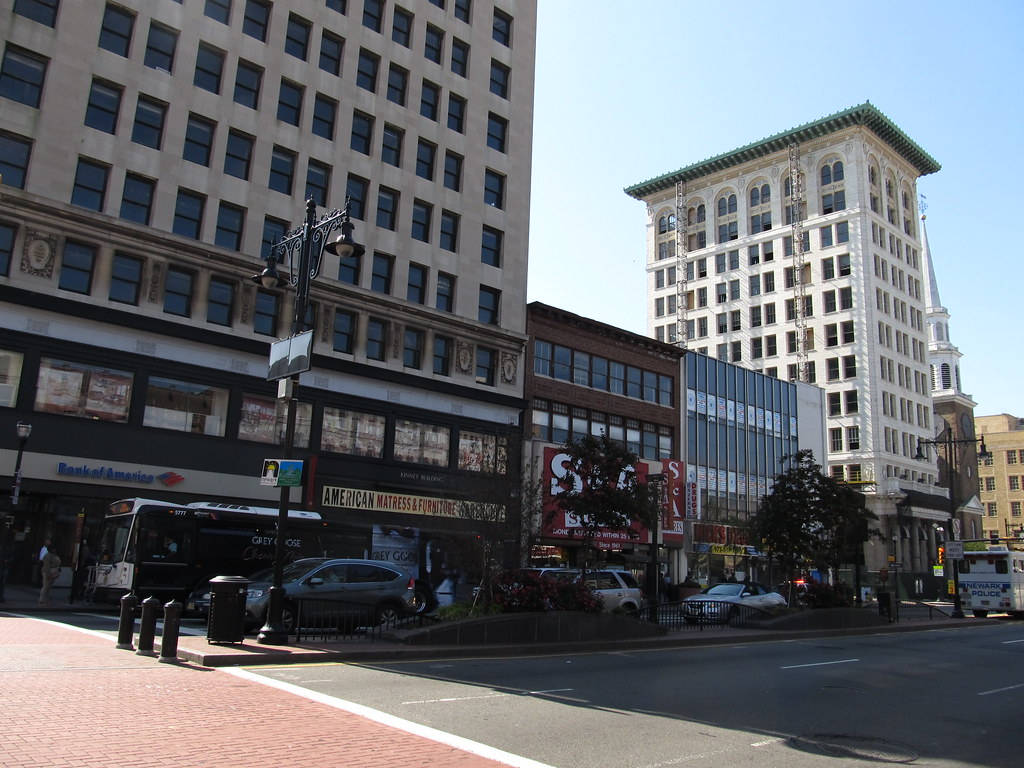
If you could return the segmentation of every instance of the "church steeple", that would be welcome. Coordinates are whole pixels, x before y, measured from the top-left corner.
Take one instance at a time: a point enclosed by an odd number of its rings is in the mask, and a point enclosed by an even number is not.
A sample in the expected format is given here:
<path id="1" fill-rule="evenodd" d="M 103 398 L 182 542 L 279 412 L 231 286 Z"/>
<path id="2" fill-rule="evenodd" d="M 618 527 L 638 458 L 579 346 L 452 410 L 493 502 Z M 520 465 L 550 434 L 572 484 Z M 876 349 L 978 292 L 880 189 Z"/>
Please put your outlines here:
<path id="1" fill-rule="evenodd" d="M 931 387 L 933 402 L 952 398 L 961 399 L 973 407 L 974 401 L 962 391 L 959 362 L 962 355 L 950 338 L 950 315 L 941 302 L 925 225 L 926 215 L 921 215 L 921 230 L 924 265 L 927 278 L 925 288 L 926 317 L 929 334 L 928 348 L 931 377 Z"/>

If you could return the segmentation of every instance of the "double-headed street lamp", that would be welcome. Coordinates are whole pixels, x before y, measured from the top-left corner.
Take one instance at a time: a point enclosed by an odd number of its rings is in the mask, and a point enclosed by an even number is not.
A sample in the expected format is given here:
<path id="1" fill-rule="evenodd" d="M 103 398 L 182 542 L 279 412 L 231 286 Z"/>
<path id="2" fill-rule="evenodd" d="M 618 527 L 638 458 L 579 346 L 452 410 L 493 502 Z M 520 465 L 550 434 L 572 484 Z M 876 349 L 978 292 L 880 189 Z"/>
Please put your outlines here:
<path id="1" fill-rule="evenodd" d="M 950 518 L 947 524 L 947 540 L 956 540 L 959 536 L 955 523 L 957 508 L 956 491 L 957 481 L 957 455 L 955 447 L 961 445 L 974 445 L 980 442 L 979 458 L 985 458 L 991 455 L 987 450 L 983 438 L 972 438 L 954 439 L 951 426 L 947 426 L 943 436 L 935 440 L 923 440 L 918 438 L 915 460 L 925 460 L 926 458 L 922 451 L 922 445 L 940 446 L 944 447 L 948 481 Z M 959 561 L 955 558 L 946 558 L 952 562 L 953 574 L 954 606 L 951 614 L 952 618 L 964 618 L 959 585 Z"/>
<path id="2" fill-rule="evenodd" d="M 334 210 L 317 221 L 315 200 L 311 199 L 306 202 L 306 218 L 304 224 L 286 235 L 271 247 L 266 266 L 260 274 L 252 276 L 253 281 L 267 289 L 293 286 L 295 293 L 290 339 L 304 332 L 311 282 L 319 275 L 325 250 L 342 258 L 362 256 L 365 249 L 353 240 L 352 234 L 354 227 L 349 216 L 349 200 L 343 210 Z M 273 585 L 269 591 L 267 619 L 258 636 L 258 642 L 266 644 L 285 644 L 289 633 L 282 620 L 284 600 L 283 572 L 290 486 L 281 485 L 273 573 Z M 294 388 L 299 371 L 289 370 L 288 375 L 280 381 L 278 399 L 284 401 L 287 411 L 284 448 L 285 458 L 292 458 L 296 418 L 294 400 Z M 277 266 L 287 264 L 287 275 L 279 274 Z"/>
<path id="3" fill-rule="evenodd" d="M 19 501 L 22 475 L 22 464 L 24 449 L 27 442 L 31 434 L 32 428 L 31 424 L 18 421 L 16 425 L 16 432 L 18 439 L 18 447 L 15 466 L 14 479 L 11 495 L 11 505 L 12 509 L 17 505 Z"/>

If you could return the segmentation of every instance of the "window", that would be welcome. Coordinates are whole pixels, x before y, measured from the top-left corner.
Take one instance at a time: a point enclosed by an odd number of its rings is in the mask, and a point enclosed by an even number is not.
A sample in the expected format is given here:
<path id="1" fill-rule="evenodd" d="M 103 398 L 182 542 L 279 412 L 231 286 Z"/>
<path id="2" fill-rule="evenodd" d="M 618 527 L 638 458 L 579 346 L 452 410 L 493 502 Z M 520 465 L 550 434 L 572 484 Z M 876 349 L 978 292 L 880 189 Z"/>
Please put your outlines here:
<path id="1" fill-rule="evenodd" d="M 14 247 L 14 241 L 16 229 L 10 225 L 0 223 L 0 276 L 5 276 L 9 275 Z M 4 401 L 0 401 L 1 406 Z"/>
<path id="2" fill-rule="evenodd" d="M 255 139 L 232 129 L 229 133 L 225 150 L 224 167 L 224 172 L 235 177 L 248 180 L 253 147 Z"/>
<path id="3" fill-rule="evenodd" d="M 319 62 L 319 68 L 324 71 L 336 76 L 340 75 L 341 71 L 341 64 L 343 52 L 343 39 L 324 31 L 321 37 L 321 44 Z"/>
<path id="4" fill-rule="evenodd" d="M 506 142 L 508 123 L 505 119 L 495 115 L 489 112 L 488 119 L 487 142 L 488 146 L 501 152 L 506 152 Z"/>
<path id="5" fill-rule="evenodd" d="M 392 63 L 389 67 L 387 90 L 387 99 L 402 106 L 406 105 L 406 94 L 408 78 L 408 72 L 404 69 Z"/>
<path id="6" fill-rule="evenodd" d="M 191 313 L 191 307 L 194 278 L 192 273 L 173 267 L 168 267 L 164 282 L 164 301 L 163 312 L 183 317 L 189 317 Z"/>
<path id="7" fill-rule="evenodd" d="M 210 121 L 196 115 L 188 115 L 188 123 L 185 127 L 185 145 L 181 156 L 190 162 L 200 165 L 210 165 L 210 150 L 213 145 L 213 134 L 214 124 Z"/>
<path id="8" fill-rule="evenodd" d="M 395 419 L 393 457 L 397 461 L 445 467 L 449 466 L 450 440 L 450 428 L 420 423 L 404 419 Z"/>
<path id="9" fill-rule="evenodd" d="M 85 125 L 112 134 L 116 133 L 116 128 L 122 91 L 120 87 L 93 80 L 90 93 L 85 119 Z"/>
<path id="10" fill-rule="evenodd" d="M 450 375 L 452 345 L 453 343 L 451 338 L 435 334 L 433 344 L 433 372 L 437 375 L 446 376 Z"/>
<path id="11" fill-rule="evenodd" d="M 411 234 L 414 239 L 429 243 L 430 237 L 431 218 L 432 212 L 432 206 L 420 200 L 415 200 L 413 204 Z"/>
<path id="12" fill-rule="evenodd" d="M 381 158 L 383 162 L 398 167 L 401 165 L 401 154 L 403 135 L 403 131 L 395 126 L 385 124 L 382 134 L 382 145 Z"/>
<path id="13" fill-rule="evenodd" d="M 376 219 L 376 225 L 384 229 L 395 230 L 396 226 L 399 193 L 394 190 L 383 187 L 381 187 L 378 192 Z"/>
<path id="14" fill-rule="evenodd" d="M 234 293 L 235 287 L 234 282 L 221 278 L 211 277 L 209 282 L 207 312 L 207 322 L 230 327 L 232 321 Z"/>
<path id="15" fill-rule="evenodd" d="M 352 130 L 350 144 L 351 149 L 367 155 L 371 154 L 372 137 L 373 127 L 373 118 L 366 114 L 359 112 L 355 112 L 353 116 Z"/>
<path id="16" fill-rule="evenodd" d="M 855 342 L 854 325 L 853 321 L 845 321 L 841 324 L 842 334 L 842 340 L 844 344 Z"/>
<path id="17" fill-rule="evenodd" d="M 422 368 L 422 361 L 425 333 L 421 330 L 407 328 L 404 333 L 403 348 L 403 365 L 404 367 L 418 370 Z"/>
<path id="18" fill-rule="evenodd" d="M 338 280 L 343 283 L 347 283 L 350 285 L 359 285 L 359 277 L 362 265 L 359 256 L 353 254 L 349 256 L 342 256 L 338 263 Z"/>
<path id="19" fill-rule="evenodd" d="M 437 121 L 438 115 L 440 95 L 440 91 L 439 87 L 425 80 L 422 82 L 421 97 L 420 114 L 425 117 L 432 120 Z"/>
<path id="20" fill-rule="evenodd" d="M 71 200 L 73 205 L 97 211 L 102 211 L 104 203 L 109 167 L 81 158 L 78 162 Z M 7 178 L 5 173 L 5 183 Z"/>
<path id="21" fill-rule="evenodd" d="M 39 107 L 47 65 L 47 59 L 8 44 L 0 67 L 0 96 L 37 108 Z"/>
<path id="22" fill-rule="evenodd" d="M 138 301 L 142 278 L 142 271 L 143 263 L 141 259 L 120 253 L 115 253 L 112 262 L 109 298 L 111 301 L 135 305 Z"/>
<path id="23" fill-rule="evenodd" d="M 832 229 L 831 225 L 819 228 L 820 244 L 821 248 L 833 246 Z"/>
<path id="24" fill-rule="evenodd" d="M 333 350 L 348 354 L 353 354 L 357 323 L 357 318 L 355 313 L 339 309 L 335 311 L 333 333 Z"/>
<path id="25" fill-rule="evenodd" d="M 435 26 L 428 24 L 426 28 L 424 54 L 427 59 L 440 65 L 442 58 L 444 32 Z"/>
<path id="26" fill-rule="evenodd" d="M 229 24 L 231 5 L 231 0 L 206 0 L 204 11 L 204 15 L 225 24 Z"/>
<path id="27" fill-rule="evenodd" d="M 201 232 L 203 215 L 205 203 L 205 197 L 201 194 L 184 189 L 178 189 L 172 231 L 176 234 L 198 240 L 201 239 Z"/>
<path id="28" fill-rule="evenodd" d="M 224 61 L 224 53 L 204 44 L 200 43 L 197 54 L 194 76 L 194 85 L 219 95 Z"/>
<path id="29" fill-rule="evenodd" d="M 146 389 L 146 402 L 143 420 L 143 426 L 224 437 L 229 394 L 229 390 L 151 376 Z"/>
<path id="30" fill-rule="evenodd" d="M 314 134 L 333 141 L 337 102 L 319 93 L 315 97 L 311 129 Z"/>
<path id="31" fill-rule="evenodd" d="M 843 221 L 836 224 L 836 243 L 844 243 L 849 242 L 849 221 Z"/>
<path id="32" fill-rule="evenodd" d="M 466 23 L 470 23 L 471 4 L 471 0 L 454 0 L 454 14 L 456 18 Z"/>
<path id="33" fill-rule="evenodd" d="M 230 250 L 240 251 L 245 215 L 244 209 L 221 200 L 219 207 L 215 237 L 215 244 Z"/>
<path id="34" fill-rule="evenodd" d="M 300 122 L 303 96 L 303 87 L 283 79 L 280 86 L 277 118 L 283 122 L 298 126 Z"/>
<path id="35" fill-rule="evenodd" d="M 407 300 L 414 303 L 420 304 L 424 304 L 426 299 L 427 278 L 428 272 L 427 268 L 421 265 L 415 264 L 410 264 L 408 273 L 407 292 Z"/>
<path id="36" fill-rule="evenodd" d="M 985 491 L 995 491 L 995 477 L 985 477 Z"/>
<path id="37" fill-rule="evenodd" d="M 838 272 L 839 276 L 849 276 L 851 273 L 851 262 L 849 254 L 844 254 L 837 257 Z"/>
<path id="38" fill-rule="evenodd" d="M 121 218 L 146 225 L 149 223 L 155 186 L 155 181 L 128 172 L 125 179 L 120 214 Z"/>
<path id="39" fill-rule="evenodd" d="M 831 392 L 827 394 L 828 406 L 828 416 L 835 416 L 842 415 L 841 402 L 841 394 L 837 392 Z"/>
<path id="40" fill-rule="evenodd" d="M 383 0 L 364 0 L 362 22 L 363 26 L 379 33 L 381 28 L 383 13 Z"/>
<path id="41" fill-rule="evenodd" d="M 463 159 L 460 155 L 446 150 L 444 166 L 444 177 L 443 182 L 445 187 L 457 192 L 461 190 L 461 179 Z"/>
<path id="42" fill-rule="evenodd" d="M 381 458 L 383 454 L 386 421 L 384 416 L 325 407 L 324 411 L 321 449 L 325 451 L 347 453 L 376 458 Z"/>
<path id="43" fill-rule="evenodd" d="M 293 14 L 289 14 L 286 31 L 284 52 L 304 61 L 307 59 L 311 26 L 309 22 Z"/>
<path id="44" fill-rule="evenodd" d="M 246 0 L 242 29 L 243 33 L 266 43 L 266 39 L 270 13 L 270 4 L 264 0 Z"/>
<path id="45" fill-rule="evenodd" d="M 96 247 L 67 239 L 63 252 L 62 262 L 58 285 L 60 289 L 87 295 L 91 292 L 91 282 L 96 253 Z"/>
<path id="46" fill-rule="evenodd" d="M 304 196 L 307 200 L 312 198 L 320 207 L 326 207 L 328 194 L 330 186 L 331 167 L 318 161 L 309 159 L 307 169 L 306 187 Z"/>
<path id="47" fill-rule="evenodd" d="M 491 63 L 490 78 L 490 92 L 502 98 L 508 99 L 509 89 L 510 69 L 502 63 L 492 59 Z"/>
<path id="48" fill-rule="evenodd" d="M 286 195 L 291 195 L 295 166 L 295 153 L 275 145 L 272 152 L 268 183 L 269 188 Z"/>
<path id="49" fill-rule="evenodd" d="M 440 224 L 440 235 L 439 244 L 441 249 L 452 252 L 456 252 L 458 247 L 458 239 L 460 218 L 458 214 L 447 210 L 442 210 Z"/>
<path id="50" fill-rule="evenodd" d="M 449 93 L 448 106 L 448 119 L 447 124 L 449 129 L 456 131 L 460 133 L 464 133 L 465 118 L 466 110 L 466 100 L 452 93 Z"/>
<path id="51" fill-rule="evenodd" d="M 495 382 L 495 378 L 496 360 L 497 354 L 495 350 L 480 346 L 478 346 L 476 352 L 476 361 L 475 378 L 477 383 L 489 386 L 494 386 Z"/>
<path id="52" fill-rule="evenodd" d="M 386 321 L 372 317 L 367 320 L 366 343 L 366 357 L 369 359 L 383 361 L 385 358 L 386 344 Z"/>
<path id="53" fill-rule="evenodd" d="M 1008 490 L 1013 491 L 1020 491 L 1020 476 L 1008 476 Z"/>
<path id="54" fill-rule="evenodd" d="M 511 46 L 512 24 L 512 17 L 496 8 L 494 10 L 492 32 L 492 36 L 494 40 L 506 46 Z"/>
<path id="55" fill-rule="evenodd" d="M 372 93 L 376 93 L 377 80 L 377 76 L 379 68 L 379 58 L 375 55 L 365 50 L 360 50 L 358 61 L 356 81 L 358 86 Z"/>
<path id="56" fill-rule="evenodd" d="M 105 9 L 99 37 L 99 47 L 124 57 L 128 57 L 129 53 L 135 17 L 130 12 L 117 6 L 107 3 Z"/>
<path id="57" fill-rule="evenodd" d="M 394 259 L 386 254 L 375 253 L 373 257 L 371 281 L 371 290 L 381 293 L 390 294 Z"/>
<path id="58" fill-rule="evenodd" d="M 852 288 L 849 287 L 839 288 L 839 303 L 840 309 L 852 309 L 853 305 Z"/>
<path id="59" fill-rule="evenodd" d="M 56 18 L 59 0 L 15 0 L 13 12 L 50 27 L 55 27 Z"/>
<path id="60" fill-rule="evenodd" d="M 40 361 L 34 408 L 38 411 L 76 417 L 115 422 L 127 422 L 133 386 L 133 373 L 43 357 Z"/>
<path id="61" fill-rule="evenodd" d="M 166 111 L 166 105 L 140 94 L 138 99 L 132 133 L 132 141 L 159 150 L 162 142 L 162 133 Z"/>
<path id="62" fill-rule="evenodd" d="M 483 323 L 494 325 L 499 324 L 500 294 L 499 290 L 480 285 L 478 315 L 478 320 Z"/>
<path id="63" fill-rule="evenodd" d="M 1005 455 L 1006 457 L 1006 464 L 1011 465 L 1017 464 L 1017 458 L 1018 458 L 1016 450 L 1007 450 Z"/>
<path id="64" fill-rule="evenodd" d="M 500 209 L 504 209 L 504 187 L 505 177 L 489 169 L 485 170 L 484 189 L 484 200 L 485 204 L 496 207 Z"/>
<path id="65" fill-rule="evenodd" d="M 844 394 L 846 414 L 858 413 L 858 390 L 847 390 Z"/>
<path id="66" fill-rule="evenodd" d="M 436 292 L 435 305 L 436 309 L 447 312 L 454 312 L 454 307 L 456 278 L 452 275 L 445 273 L 438 273 Z"/>
<path id="67" fill-rule="evenodd" d="M 280 297 L 276 294 L 260 289 L 256 292 L 253 311 L 253 320 L 254 332 L 258 334 L 276 337 L 280 307 Z"/>
<path id="68" fill-rule="evenodd" d="M 254 109 L 258 108 L 259 97 L 262 77 L 262 69 L 245 61 L 239 60 L 236 75 L 236 79 L 233 98 L 235 102 L 247 107 Z"/>
<path id="69" fill-rule="evenodd" d="M 174 57 L 178 35 L 176 31 L 161 26 L 153 22 L 150 27 L 144 59 L 145 66 L 170 72 L 172 71 Z"/>
<path id="70" fill-rule="evenodd" d="M 469 45 L 457 38 L 453 38 L 451 53 L 451 71 L 456 74 L 464 77 L 468 76 L 469 57 L 470 51 Z"/>
<path id="71" fill-rule="evenodd" d="M 822 195 L 822 213 L 825 214 L 845 209 L 845 193 L 842 189 L 833 193 L 827 193 Z"/>
<path id="72" fill-rule="evenodd" d="M 418 140 L 416 162 L 416 175 L 427 180 L 433 181 L 436 150 L 435 145 L 421 138 Z"/>
<path id="73" fill-rule="evenodd" d="M 393 20 L 392 37 L 393 41 L 405 47 L 410 47 L 413 19 L 413 15 L 400 8 L 396 7 L 394 10 Z"/>
<path id="74" fill-rule="evenodd" d="M 366 202 L 368 191 L 368 182 L 360 177 L 349 175 L 346 186 L 346 198 L 348 201 L 348 208 L 350 216 L 361 220 L 365 219 Z"/>
<path id="75" fill-rule="evenodd" d="M 481 261 L 485 264 L 500 268 L 502 264 L 503 231 L 486 226 L 482 228 L 481 256 Z"/>

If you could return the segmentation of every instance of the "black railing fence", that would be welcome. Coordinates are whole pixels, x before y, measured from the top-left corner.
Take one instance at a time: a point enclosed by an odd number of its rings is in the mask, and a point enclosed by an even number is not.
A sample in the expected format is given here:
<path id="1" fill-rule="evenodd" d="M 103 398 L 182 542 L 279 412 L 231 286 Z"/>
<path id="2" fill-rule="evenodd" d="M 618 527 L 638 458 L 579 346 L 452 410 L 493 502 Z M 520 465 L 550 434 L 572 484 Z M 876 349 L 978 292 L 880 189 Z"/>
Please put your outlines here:
<path id="1" fill-rule="evenodd" d="M 432 617 L 408 613 L 398 605 L 384 604 L 373 606 L 344 601 L 316 599 L 296 599 L 286 604 L 284 619 L 290 635 L 298 641 L 380 640 L 387 632 L 433 625 L 437 621 Z"/>
<path id="2" fill-rule="evenodd" d="M 714 600 L 691 600 L 647 605 L 638 611 L 636 615 L 643 621 L 651 621 L 670 629 L 702 629 L 731 627 L 753 627 L 758 626 L 772 616 L 770 612 L 754 606 L 740 605 Z"/>

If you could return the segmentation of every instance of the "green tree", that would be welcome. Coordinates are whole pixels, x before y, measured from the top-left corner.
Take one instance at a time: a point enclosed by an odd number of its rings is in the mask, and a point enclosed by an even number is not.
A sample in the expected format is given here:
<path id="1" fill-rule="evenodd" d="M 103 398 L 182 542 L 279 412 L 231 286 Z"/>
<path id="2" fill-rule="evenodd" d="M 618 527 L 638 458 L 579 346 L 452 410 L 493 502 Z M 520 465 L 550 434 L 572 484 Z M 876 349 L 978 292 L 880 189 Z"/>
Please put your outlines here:
<path id="1" fill-rule="evenodd" d="M 555 506 L 560 511 L 577 518 L 585 552 L 589 553 L 595 538 L 601 530 L 628 531 L 635 521 L 646 522 L 649 515 L 650 501 L 646 487 L 638 483 L 635 468 L 638 458 L 621 444 L 612 440 L 604 433 L 599 437 L 587 435 L 576 441 L 570 441 L 561 448 L 569 457 L 569 464 L 563 480 L 565 489 L 555 497 Z"/>
<path id="2" fill-rule="evenodd" d="M 865 508 L 863 496 L 848 486 L 825 475 L 809 450 L 803 450 L 783 460 L 790 462 L 790 469 L 776 476 L 772 492 L 764 496 L 752 522 L 752 531 L 770 557 L 780 564 L 790 581 L 802 566 L 837 569 L 843 562 L 855 562 L 869 534 L 869 521 L 878 518 Z"/>

